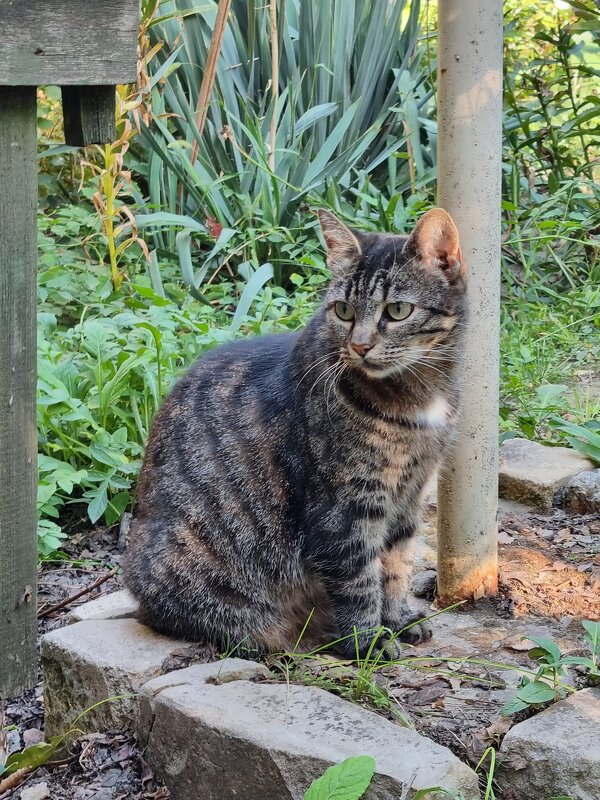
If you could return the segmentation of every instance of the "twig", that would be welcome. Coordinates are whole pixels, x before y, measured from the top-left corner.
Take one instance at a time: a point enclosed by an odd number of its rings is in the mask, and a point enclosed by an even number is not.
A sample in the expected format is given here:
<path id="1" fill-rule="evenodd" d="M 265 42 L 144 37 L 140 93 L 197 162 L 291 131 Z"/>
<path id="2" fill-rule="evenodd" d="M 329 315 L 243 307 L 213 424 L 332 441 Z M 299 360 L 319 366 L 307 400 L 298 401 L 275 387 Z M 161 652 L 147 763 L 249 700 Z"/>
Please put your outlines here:
<path id="1" fill-rule="evenodd" d="M 273 101 L 272 116 L 270 126 L 270 140 L 269 167 L 273 173 L 275 169 L 276 129 L 278 108 L 279 86 L 279 49 L 277 23 L 277 0 L 270 0 L 270 24 L 271 46 L 271 89 Z"/>
<path id="2" fill-rule="evenodd" d="M 3 767 L 5 763 L 7 755 L 7 739 L 5 729 L 5 704 L 4 700 L 0 699 L 0 767 Z"/>
<path id="3" fill-rule="evenodd" d="M 196 124 L 198 131 L 198 137 L 194 139 L 191 150 L 190 161 L 193 166 L 197 157 L 199 146 L 199 142 L 202 137 L 208 111 L 210 97 L 212 93 L 220 51 L 231 3 L 231 0 L 219 0 L 217 13 L 211 39 L 196 108 Z"/>
<path id="4" fill-rule="evenodd" d="M 120 568 L 121 567 L 117 566 L 99 578 L 93 583 L 79 591 L 57 603 L 47 608 L 38 614 L 38 619 L 43 619 L 45 618 L 54 612 L 70 604 L 74 601 L 96 589 L 115 575 L 116 575 Z"/>
<path id="5" fill-rule="evenodd" d="M 26 767 L 18 770 L 13 773 L 6 778 L 0 781 L 0 798 L 9 796 L 7 793 L 19 786 L 29 775 L 32 771 L 32 767 Z"/>

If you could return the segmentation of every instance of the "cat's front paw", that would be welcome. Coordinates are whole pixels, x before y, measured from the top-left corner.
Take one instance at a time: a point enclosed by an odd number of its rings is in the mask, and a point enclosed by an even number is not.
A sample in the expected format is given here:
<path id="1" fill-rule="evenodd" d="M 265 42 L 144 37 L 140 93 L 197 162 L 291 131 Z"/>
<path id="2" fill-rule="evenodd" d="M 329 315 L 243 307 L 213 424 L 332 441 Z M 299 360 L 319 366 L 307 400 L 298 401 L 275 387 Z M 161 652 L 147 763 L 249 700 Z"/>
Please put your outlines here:
<path id="1" fill-rule="evenodd" d="M 424 620 L 420 614 L 409 612 L 405 617 L 391 621 L 387 621 L 384 623 L 397 637 L 399 641 L 413 645 L 417 645 L 427 641 L 432 638 L 433 632 L 432 628 L 426 620 Z"/>

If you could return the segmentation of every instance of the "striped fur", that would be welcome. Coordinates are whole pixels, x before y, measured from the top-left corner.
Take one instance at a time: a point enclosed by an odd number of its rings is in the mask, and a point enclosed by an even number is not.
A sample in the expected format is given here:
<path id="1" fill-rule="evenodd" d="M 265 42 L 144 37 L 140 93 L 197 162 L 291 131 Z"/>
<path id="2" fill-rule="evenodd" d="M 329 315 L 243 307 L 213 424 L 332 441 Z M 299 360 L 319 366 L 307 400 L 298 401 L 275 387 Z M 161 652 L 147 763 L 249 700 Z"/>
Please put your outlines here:
<path id="1" fill-rule="evenodd" d="M 143 619 L 159 631 L 191 640 L 210 641 L 222 648 L 241 643 L 271 652 L 289 646 L 313 608 L 321 629 L 333 636 L 348 636 L 357 627 L 361 651 L 368 647 L 374 630 L 383 625 L 397 631 L 413 619 L 407 600 L 411 563 L 411 546 L 425 486 L 452 435 L 459 404 L 457 373 L 466 308 L 464 269 L 455 244 L 423 222 L 409 238 L 351 232 L 330 214 L 320 215 L 334 277 L 321 307 L 303 331 L 251 339 L 218 348 L 204 355 L 176 385 L 154 421 L 141 474 L 126 571 L 127 585 L 140 601 Z M 393 322 L 384 311 L 387 303 L 409 301 L 415 309 L 405 321 Z M 336 317 L 335 302 L 351 303 L 357 316 L 348 323 Z M 359 339 L 372 345 L 363 359 L 350 346 Z M 412 641 L 428 636 L 426 628 L 411 629 Z M 454 228 L 452 221 L 436 212 L 436 222 Z M 355 653 L 355 642 L 348 639 L 347 652 Z"/>

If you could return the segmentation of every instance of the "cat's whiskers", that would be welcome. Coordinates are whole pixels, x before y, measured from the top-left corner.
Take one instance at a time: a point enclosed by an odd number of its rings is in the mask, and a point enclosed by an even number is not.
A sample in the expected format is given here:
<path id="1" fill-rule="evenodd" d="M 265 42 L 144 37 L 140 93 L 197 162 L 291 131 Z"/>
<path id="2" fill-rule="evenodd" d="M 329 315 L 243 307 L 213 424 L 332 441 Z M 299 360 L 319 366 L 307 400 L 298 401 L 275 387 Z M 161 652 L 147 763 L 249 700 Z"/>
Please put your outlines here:
<path id="1" fill-rule="evenodd" d="M 342 374 L 349 365 L 343 361 L 339 363 L 339 369 L 331 374 L 326 381 L 324 389 L 325 399 L 326 411 L 330 424 L 333 424 L 330 413 L 329 402 L 331 391 L 335 389 L 336 383 L 339 383 Z M 326 387 L 329 383 L 329 388 L 325 394 Z"/>
<path id="2" fill-rule="evenodd" d="M 432 359 L 428 359 L 426 355 L 425 357 L 418 359 L 413 362 L 416 365 L 421 365 L 444 377 L 448 377 L 448 372 L 440 369 L 432 364 Z"/>
<path id="3" fill-rule="evenodd" d="M 340 361 L 337 361 L 333 364 L 328 366 L 320 373 L 308 392 L 308 396 L 310 397 L 315 387 L 321 379 L 325 378 L 340 365 Z"/>
<path id="4" fill-rule="evenodd" d="M 335 351 L 332 351 L 321 356 L 316 359 L 311 365 L 303 374 L 299 380 L 297 386 L 299 387 L 300 385 L 311 371 L 324 362 L 328 360 L 335 355 Z"/>
<path id="5" fill-rule="evenodd" d="M 412 365 L 406 364 L 402 366 L 406 371 L 422 385 L 424 389 L 428 390 L 431 387 L 427 383 L 419 373 L 419 372 L 411 368 Z"/>

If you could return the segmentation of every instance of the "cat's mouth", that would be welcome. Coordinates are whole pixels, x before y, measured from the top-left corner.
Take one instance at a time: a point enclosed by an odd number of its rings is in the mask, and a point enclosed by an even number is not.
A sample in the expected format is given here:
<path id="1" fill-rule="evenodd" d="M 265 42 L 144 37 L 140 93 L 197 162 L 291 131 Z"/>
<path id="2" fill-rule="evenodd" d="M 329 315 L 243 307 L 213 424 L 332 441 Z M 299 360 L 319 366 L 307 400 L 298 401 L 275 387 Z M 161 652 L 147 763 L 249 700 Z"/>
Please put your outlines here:
<path id="1" fill-rule="evenodd" d="M 364 358 L 356 366 L 370 378 L 381 379 L 397 374 L 402 370 L 402 365 L 398 363 L 383 362 L 378 360 Z"/>
<path id="2" fill-rule="evenodd" d="M 381 379 L 398 373 L 402 370 L 402 364 L 399 362 L 392 362 L 368 355 L 362 357 L 352 353 L 351 352 L 342 353 L 342 362 L 371 378 Z"/>

